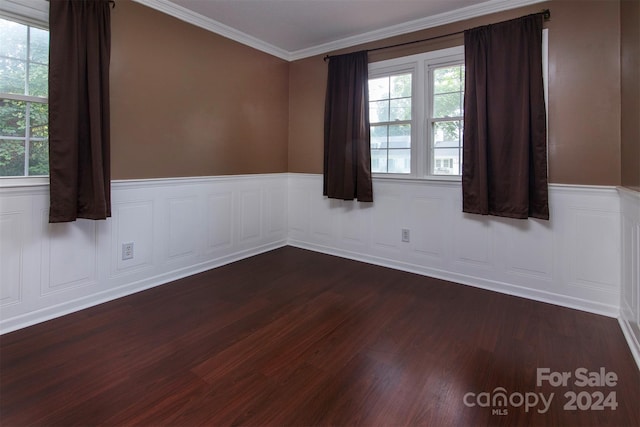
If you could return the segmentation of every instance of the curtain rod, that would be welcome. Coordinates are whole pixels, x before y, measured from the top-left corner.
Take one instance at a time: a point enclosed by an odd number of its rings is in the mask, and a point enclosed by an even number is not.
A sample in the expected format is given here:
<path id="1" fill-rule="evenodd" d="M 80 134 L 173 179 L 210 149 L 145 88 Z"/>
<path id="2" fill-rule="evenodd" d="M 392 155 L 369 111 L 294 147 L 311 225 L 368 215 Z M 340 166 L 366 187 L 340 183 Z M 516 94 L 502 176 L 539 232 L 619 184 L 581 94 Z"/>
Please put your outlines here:
<path id="1" fill-rule="evenodd" d="M 115 0 L 109 0 L 108 2 L 111 6 L 112 9 L 114 9 L 116 4 L 115 5 Z M 51 0 L 45 0 L 48 2 Z"/>
<path id="2" fill-rule="evenodd" d="M 442 35 L 427 38 L 423 39 L 400 43 L 392 45 L 379 47 L 375 48 L 367 49 L 366 52 L 370 52 L 398 47 L 429 41 L 452 36 L 454 35 L 463 34 L 465 30 L 454 32 Z M 546 9 L 542 11 L 532 15 L 543 15 L 544 20 L 546 21 L 550 20 L 550 9 Z M 338 55 L 326 55 L 323 59 L 325 62 L 329 59 Z"/>

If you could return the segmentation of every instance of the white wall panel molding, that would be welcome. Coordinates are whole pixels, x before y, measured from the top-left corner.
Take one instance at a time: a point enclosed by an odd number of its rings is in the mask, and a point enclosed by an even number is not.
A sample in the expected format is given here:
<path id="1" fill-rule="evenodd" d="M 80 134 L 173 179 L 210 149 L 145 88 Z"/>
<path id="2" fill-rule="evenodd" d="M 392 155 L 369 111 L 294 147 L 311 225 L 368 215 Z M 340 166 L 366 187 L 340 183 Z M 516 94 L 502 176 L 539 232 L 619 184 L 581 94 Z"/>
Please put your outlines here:
<path id="1" fill-rule="evenodd" d="M 287 174 L 258 174 L 253 175 L 120 181 L 112 182 L 112 218 L 105 221 L 78 220 L 72 223 L 48 224 L 48 185 L 0 188 L 0 233 L 0 333 L 4 333 L 162 284 L 285 245 L 287 238 Z M 133 259 L 122 260 L 123 243 L 134 243 Z"/>
<path id="2" fill-rule="evenodd" d="M 113 277 L 133 271 L 153 267 L 154 263 L 154 233 L 157 216 L 154 210 L 154 199 L 148 199 L 148 195 L 139 193 L 128 201 L 121 200 L 112 203 L 113 217 L 111 221 L 110 251 L 111 267 L 110 276 Z M 122 260 L 122 246 L 115 243 L 118 242 L 128 243 L 134 241 L 134 259 Z"/>
<path id="3" fill-rule="evenodd" d="M 640 369 L 640 192 L 634 191 L 624 188 L 619 188 L 622 223 L 621 227 L 622 267 L 622 279 L 619 321 L 633 355 Z"/>
<path id="4" fill-rule="evenodd" d="M 261 223 L 262 215 L 262 197 L 260 190 L 252 189 L 241 190 L 239 197 L 239 223 L 238 236 L 240 242 L 252 241 L 260 238 L 263 228 Z"/>
<path id="5" fill-rule="evenodd" d="M 0 187 L 0 334 L 175 280 L 287 244 L 492 290 L 615 317 L 619 320 L 636 360 L 640 362 L 640 193 L 608 187 L 550 185 L 551 221 L 479 217 L 461 213 L 460 182 L 374 179 L 375 203 L 329 200 L 322 196 L 322 175 L 289 173 L 233 176 L 118 181 L 112 183 L 113 217 L 106 221 L 79 221 L 68 224 L 47 225 L 48 186 Z M 122 260 L 122 243 L 134 242 L 134 258 Z M 410 229 L 410 242 L 402 242 L 401 229 Z"/>
<path id="6" fill-rule="evenodd" d="M 268 187 L 263 193 L 263 204 L 266 210 L 266 219 L 265 232 L 269 235 L 278 235 L 287 234 L 287 188 L 279 185 Z"/>
<path id="7" fill-rule="evenodd" d="M 328 201 L 321 196 L 322 176 L 307 174 L 289 174 L 289 244 L 323 252 L 514 295 L 616 317 L 620 306 L 620 203 L 615 187 L 550 185 L 551 222 L 532 219 L 527 221 L 465 214 L 461 212 L 461 183 L 456 182 L 374 179 L 374 203 Z M 352 229 L 355 217 L 360 217 L 357 245 L 335 230 Z M 332 232 L 319 235 L 315 221 L 325 221 Z M 402 242 L 401 231 L 404 227 L 410 230 L 410 242 Z M 306 206 L 312 206 L 313 214 L 309 215 Z"/>
<path id="8" fill-rule="evenodd" d="M 0 206 L 0 251 L 0 308 L 13 304 L 21 303 L 26 270 L 26 245 L 29 239 L 28 219 L 30 208 L 30 199 L 26 196 L 14 196 L 5 198 Z"/>
<path id="9" fill-rule="evenodd" d="M 234 226 L 233 203 L 233 191 L 224 191 L 207 194 L 207 202 L 205 223 L 207 228 L 207 242 L 205 251 L 209 252 L 222 251 L 229 249 L 233 243 L 233 236 L 232 231 Z"/>
<path id="10" fill-rule="evenodd" d="M 181 197 L 176 195 L 166 199 L 165 217 L 167 236 L 166 257 L 167 261 L 171 261 L 178 260 L 185 257 L 194 257 L 198 255 L 198 251 L 199 241 L 198 237 L 201 232 L 196 224 L 203 224 L 198 221 L 198 197 L 194 195 Z"/>
<path id="11" fill-rule="evenodd" d="M 42 209 L 40 227 L 37 234 L 43 237 L 41 247 L 41 297 L 54 293 L 63 292 L 77 287 L 92 286 L 98 284 L 98 265 L 99 259 L 98 246 L 98 224 L 94 221 L 80 219 L 73 223 L 62 223 L 48 224 L 48 209 Z"/>

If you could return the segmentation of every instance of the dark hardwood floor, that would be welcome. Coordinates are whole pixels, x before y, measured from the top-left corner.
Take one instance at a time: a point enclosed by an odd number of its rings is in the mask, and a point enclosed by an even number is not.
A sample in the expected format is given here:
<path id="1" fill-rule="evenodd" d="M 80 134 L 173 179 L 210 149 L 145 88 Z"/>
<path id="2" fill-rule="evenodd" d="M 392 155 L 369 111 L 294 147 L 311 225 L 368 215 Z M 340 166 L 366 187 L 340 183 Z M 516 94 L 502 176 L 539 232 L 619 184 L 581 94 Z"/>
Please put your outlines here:
<path id="1" fill-rule="evenodd" d="M 15 332 L 0 336 L 0 423 L 4 426 L 39 425 L 199 425 L 470 426 L 493 425 L 541 425 L 640 426 L 640 375 L 615 319 L 545 304 L 298 249 L 287 247 Z M 566 385 L 537 384 L 537 368 L 548 368 L 550 373 L 570 372 Z M 591 372 L 610 371 L 608 385 L 581 386 L 582 367 Z M 574 392 L 576 410 L 565 409 L 570 403 Z M 502 391 L 508 400 L 503 407 L 499 398 Z"/>

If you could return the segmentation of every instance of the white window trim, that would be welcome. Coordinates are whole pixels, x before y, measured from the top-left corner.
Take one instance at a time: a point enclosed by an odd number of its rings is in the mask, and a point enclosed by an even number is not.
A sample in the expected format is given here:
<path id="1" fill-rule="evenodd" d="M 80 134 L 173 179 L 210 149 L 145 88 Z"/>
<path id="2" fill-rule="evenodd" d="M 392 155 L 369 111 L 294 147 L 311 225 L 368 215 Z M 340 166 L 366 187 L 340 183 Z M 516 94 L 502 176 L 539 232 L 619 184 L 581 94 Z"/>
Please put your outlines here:
<path id="1" fill-rule="evenodd" d="M 49 16 L 49 2 L 46 0 L 2 0 L 0 3 L 0 15 L 24 24 L 33 26 L 48 30 Z"/>
<path id="2" fill-rule="evenodd" d="M 372 173 L 373 178 L 416 180 L 434 180 L 459 181 L 461 176 L 432 175 L 428 174 L 429 166 L 432 162 L 431 155 L 430 138 L 427 138 L 428 126 L 428 114 L 430 107 L 427 103 L 431 89 L 427 79 L 429 68 L 436 65 L 440 66 L 449 63 L 458 63 L 464 59 L 464 46 L 450 48 L 392 59 L 369 64 L 369 75 L 370 79 L 403 72 L 412 72 L 412 121 L 411 144 L 411 174 Z"/>
<path id="3" fill-rule="evenodd" d="M 416 96 L 417 92 L 415 83 L 415 79 L 417 71 L 417 64 L 409 61 L 399 61 L 392 60 L 373 63 L 378 66 L 372 68 L 373 64 L 369 64 L 369 79 L 373 79 L 379 77 L 411 73 L 412 77 L 411 95 L 412 103 L 412 118 L 414 117 L 416 105 Z M 414 118 L 411 122 L 411 171 L 415 170 L 415 160 L 413 153 L 416 148 L 417 140 L 417 131 Z M 411 174 L 377 173 L 373 173 L 372 177 L 387 177 L 404 178 L 414 176 Z"/>
<path id="4" fill-rule="evenodd" d="M 434 179 L 460 181 L 462 175 L 441 175 L 431 174 L 432 166 L 435 162 L 434 155 L 434 143 L 431 128 L 432 121 L 441 121 L 441 119 L 432 119 L 432 101 L 434 96 L 433 89 L 433 70 L 436 68 L 464 64 L 464 47 L 460 46 L 452 48 L 432 52 L 438 56 L 434 58 L 427 56 L 423 61 L 424 72 L 421 80 L 425 83 L 424 99 L 425 111 L 421 118 L 423 122 L 421 126 L 423 130 L 423 152 L 419 154 L 423 160 L 421 165 L 421 169 L 418 169 L 418 176 L 427 179 Z"/>

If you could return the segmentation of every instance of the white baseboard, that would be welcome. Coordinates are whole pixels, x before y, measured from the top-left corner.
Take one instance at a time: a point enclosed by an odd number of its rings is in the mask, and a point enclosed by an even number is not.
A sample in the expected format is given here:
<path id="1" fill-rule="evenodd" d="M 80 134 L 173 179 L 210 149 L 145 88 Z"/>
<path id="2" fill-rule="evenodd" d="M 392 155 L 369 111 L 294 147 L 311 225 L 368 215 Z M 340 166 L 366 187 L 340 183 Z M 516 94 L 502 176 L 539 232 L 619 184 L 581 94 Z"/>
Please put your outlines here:
<path id="1" fill-rule="evenodd" d="M 630 350 L 639 370 L 640 370 L 640 343 L 637 338 L 629 321 L 619 316 L 618 321 L 619 323 Z"/>
<path id="2" fill-rule="evenodd" d="M 225 256 L 221 258 L 209 261 L 127 284 L 120 287 L 104 291 L 56 305 L 48 307 L 11 318 L 3 322 L 0 334 L 4 334 L 62 316 L 124 297 L 159 286 L 193 275 L 200 273 L 285 246 L 286 241 L 280 241 Z"/>
<path id="3" fill-rule="evenodd" d="M 289 240 L 288 244 L 291 246 L 371 264 L 417 274 L 443 280 L 505 294 L 570 308 L 611 317 L 618 317 L 618 306 L 602 304 L 577 298 L 514 285 L 509 283 L 484 279 L 426 267 L 419 265 L 357 253 L 319 245 Z"/>

